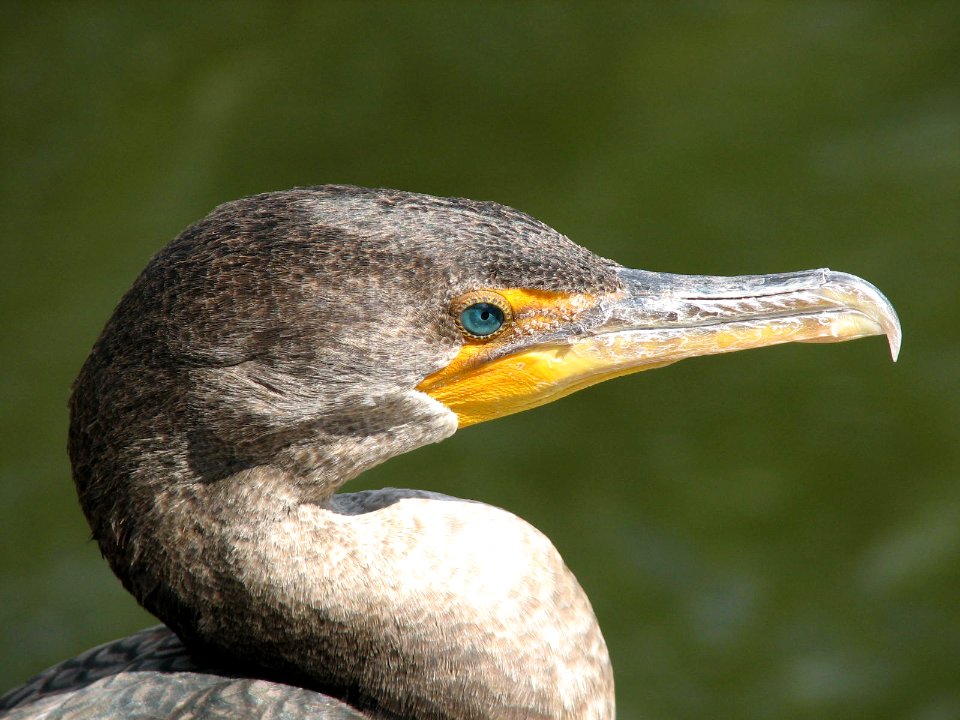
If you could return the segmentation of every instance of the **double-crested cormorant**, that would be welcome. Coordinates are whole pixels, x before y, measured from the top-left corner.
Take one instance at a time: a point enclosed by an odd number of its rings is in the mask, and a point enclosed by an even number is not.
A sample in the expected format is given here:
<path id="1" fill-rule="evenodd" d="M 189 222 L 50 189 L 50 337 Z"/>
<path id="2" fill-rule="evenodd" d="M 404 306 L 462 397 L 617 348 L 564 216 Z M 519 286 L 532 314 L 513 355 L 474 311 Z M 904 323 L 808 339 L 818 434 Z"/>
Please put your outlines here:
<path id="1" fill-rule="evenodd" d="M 450 436 L 459 428 L 536 406 L 603 380 L 697 356 L 796 341 L 830 342 L 886 333 L 895 357 L 901 332 L 892 306 L 870 283 L 830 270 L 729 278 L 674 275 L 628 269 L 594 255 L 526 214 L 492 203 L 338 185 L 265 194 L 222 205 L 159 252 L 122 299 L 79 374 L 72 394 L 69 451 L 79 498 L 101 550 L 127 589 L 166 625 L 105 645 L 46 671 L 0 700 L 9 718 L 257 717 L 400 718 L 614 718 L 613 678 L 606 648 L 588 599 L 549 541 L 526 522 L 498 508 L 424 491 L 392 489 L 334 495 L 348 480 L 391 457 Z"/>

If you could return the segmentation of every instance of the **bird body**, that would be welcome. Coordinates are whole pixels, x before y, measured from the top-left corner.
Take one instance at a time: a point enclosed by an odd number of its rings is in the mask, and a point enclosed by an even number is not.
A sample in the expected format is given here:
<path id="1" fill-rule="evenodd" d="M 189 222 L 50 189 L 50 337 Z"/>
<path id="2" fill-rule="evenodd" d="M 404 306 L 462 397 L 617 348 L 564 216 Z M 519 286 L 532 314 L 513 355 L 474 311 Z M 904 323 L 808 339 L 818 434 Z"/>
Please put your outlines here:
<path id="1" fill-rule="evenodd" d="M 149 688 L 124 684 L 144 661 L 171 715 L 205 698 L 244 695 L 252 703 L 231 716 L 268 714 L 311 697 L 319 706 L 284 716 L 408 718 L 614 718 L 613 677 L 606 646 L 588 599 L 546 536 L 511 513 L 484 504 L 413 489 L 338 493 L 343 484 L 386 459 L 452 435 L 457 429 L 551 401 L 590 384 L 689 357 L 790 341 L 835 341 L 885 332 L 898 347 L 899 326 L 886 298 L 860 278 L 828 271 L 734 278 L 679 276 L 630 270 L 596 256 L 531 217 L 497 204 L 342 186 L 324 186 L 256 196 L 221 206 L 158 253 L 121 301 L 77 379 L 71 401 L 70 453 L 80 501 L 102 551 L 128 590 L 171 629 L 147 631 L 90 655 L 104 672 L 63 681 L 69 669 L 60 665 L 0 701 L 17 718 L 39 717 L 84 698 L 96 709 L 95 690 L 111 699 L 85 717 L 131 716 L 116 705 L 128 697 L 149 707 Z"/>
<path id="2" fill-rule="evenodd" d="M 89 720 L 99 718 L 134 720 L 160 718 L 203 718 L 207 720 L 229 720 L 266 717 L 319 718 L 323 720 L 361 720 L 369 717 L 325 694 L 269 680 L 242 676 L 211 664 L 199 664 L 193 660 L 179 639 L 166 627 L 158 626 L 92 649 L 44 671 L 25 685 L 2 697 L 2 717 L 6 720 L 32 720 L 36 718 L 55 720 Z"/>

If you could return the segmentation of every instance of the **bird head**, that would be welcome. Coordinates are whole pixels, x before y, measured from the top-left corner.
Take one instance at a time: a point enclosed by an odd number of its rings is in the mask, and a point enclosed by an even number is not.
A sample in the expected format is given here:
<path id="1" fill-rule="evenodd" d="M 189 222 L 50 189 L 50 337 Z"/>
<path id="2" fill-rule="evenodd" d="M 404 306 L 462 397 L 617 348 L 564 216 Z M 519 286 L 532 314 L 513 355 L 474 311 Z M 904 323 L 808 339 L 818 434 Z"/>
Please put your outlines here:
<path id="1" fill-rule="evenodd" d="M 342 186 L 326 186 L 260 195 L 222 205 L 157 253 L 120 303 L 80 373 L 73 393 L 70 450 L 82 503 L 102 544 L 120 547 L 162 503 L 177 503 L 176 486 L 214 482 L 254 468 L 272 468 L 290 479 L 300 495 L 322 501 L 346 480 L 387 458 L 448 436 L 460 428 L 544 404 L 597 382 L 693 357 L 795 341 L 827 343 L 886 333 L 895 357 L 900 338 L 897 316 L 883 295 L 863 279 L 827 270 L 743 277 L 688 276 L 629 269 L 597 256 L 529 216 L 498 204 Z"/>

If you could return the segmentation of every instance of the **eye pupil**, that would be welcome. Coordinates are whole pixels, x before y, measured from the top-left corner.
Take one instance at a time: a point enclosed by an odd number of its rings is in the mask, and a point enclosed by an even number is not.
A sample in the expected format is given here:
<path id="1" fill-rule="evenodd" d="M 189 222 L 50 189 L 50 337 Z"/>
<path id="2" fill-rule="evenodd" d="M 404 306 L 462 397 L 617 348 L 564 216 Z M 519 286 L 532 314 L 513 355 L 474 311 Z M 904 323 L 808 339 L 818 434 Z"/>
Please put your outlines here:
<path id="1" fill-rule="evenodd" d="M 459 315 L 460 323 L 464 330 L 471 335 L 478 337 L 484 337 L 494 334 L 503 326 L 505 320 L 504 311 L 492 303 L 480 302 L 466 307 Z"/>

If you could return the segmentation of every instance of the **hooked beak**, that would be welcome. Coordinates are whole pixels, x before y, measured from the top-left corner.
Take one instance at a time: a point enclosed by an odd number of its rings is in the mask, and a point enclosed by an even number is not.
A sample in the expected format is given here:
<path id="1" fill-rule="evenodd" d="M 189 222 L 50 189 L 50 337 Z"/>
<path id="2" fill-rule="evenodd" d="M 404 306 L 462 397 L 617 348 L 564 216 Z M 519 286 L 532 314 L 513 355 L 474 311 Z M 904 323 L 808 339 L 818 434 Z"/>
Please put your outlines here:
<path id="1" fill-rule="evenodd" d="M 876 335 L 886 335 L 894 362 L 898 357 L 901 339 L 900 323 L 891 304 L 875 286 L 857 276 L 825 269 L 781 274 L 731 277 L 679 275 L 624 269 L 619 272 L 624 288 L 623 296 L 606 304 L 607 317 L 590 333 L 597 342 L 588 342 L 584 347 L 620 342 L 624 346 L 607 357 L 623 355 L 617 362 L 647 364 L 648 359 L 659 366 L 688 357 L 734 351 L 789 342 L 838 342 Z"/>
<path id="2" fill-rule="evenodd" d="M 544 404 L 593 384 L 622 375 L 664 366 L 689 357 L 722 353 L 791 342 L 838 342 L 876 335 L 887 335 L 892 358 L 897 359 L 901 340 L 900 323 L 891 304 L 876 287 L 857 276 L 825 269 L 781 274 L 728 277 L 679 275 L 621 268 L 621 289 L 599 297 L 554 293 L 547 301 L 540 296 L 536 313 L 538 333 L 524 327 L 524 307 L 513 309 L 519 331 L 478 349 L 469 345 L 446 367 L 430 375 L 418 387 L 456 412 L 461 427 Z M 554 317 L 552 329 L 543 332 L 545 316 Z"/>

